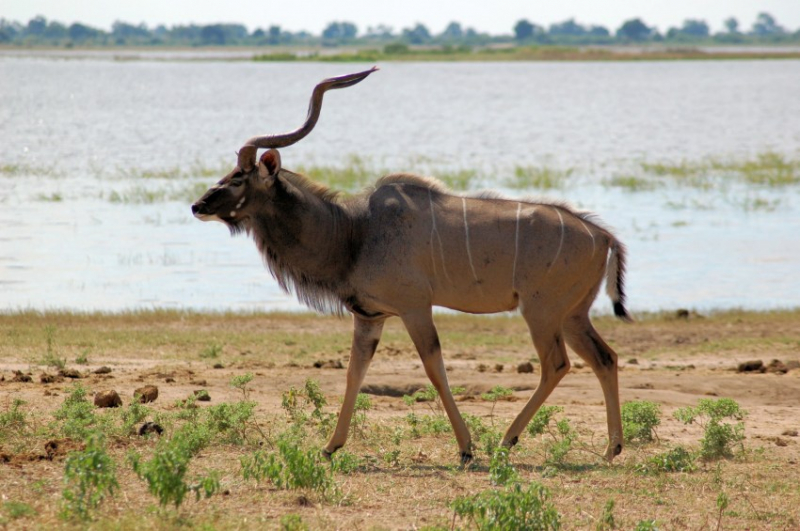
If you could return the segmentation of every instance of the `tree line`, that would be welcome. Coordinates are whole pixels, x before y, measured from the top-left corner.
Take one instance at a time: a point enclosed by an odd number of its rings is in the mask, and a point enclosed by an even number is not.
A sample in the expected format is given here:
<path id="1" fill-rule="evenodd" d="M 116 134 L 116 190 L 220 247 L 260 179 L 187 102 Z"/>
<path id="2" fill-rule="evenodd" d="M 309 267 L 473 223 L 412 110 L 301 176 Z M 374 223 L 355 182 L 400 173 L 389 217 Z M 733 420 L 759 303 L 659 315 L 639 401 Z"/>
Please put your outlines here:
<path id="1" fill-rule="evenodd" d="M 765 12 L 759 14 L 748 28 L 743 28 L 735 17 L 724 20 L 725 30 L 713 33 L 705 20 L 687 18 L 680 27 L 670 27 L 663 33 L 638 18 L 627 19 L 614 32 L 601 25 L 583 25 L 572 19 L 546 26 L 522 19 L 516 22 L 510 34 L 492 35 L 452 22 L 440 33 L 434 33 L 422 23 L 398 30 L 386 25 L 371 26 L 362 32 L 354 23 L 343 21 L 330 22 L 318 36 L 305 31 L 290 32 L 276 24 L 250 31 L 242 24 L 175 25 L 169 28 L 164 25 L 149 27 L 143 23 L 137 25 L 117 20 L 108 31 L 79 23 L 68 25 L 40 16 L 34 17 L 25 24 L 0 18 L 0 44 L 30 46 L 261 46 L 295 45 L 328 46 L 391 43 L 410 45 L 475 46 L 499 43 L 554 45 L 593 45 L 659 42 L 682 44 L 767 44 L 800 43 L 800 29 L 792 31 L 781 26 L 771 14 Z"/>

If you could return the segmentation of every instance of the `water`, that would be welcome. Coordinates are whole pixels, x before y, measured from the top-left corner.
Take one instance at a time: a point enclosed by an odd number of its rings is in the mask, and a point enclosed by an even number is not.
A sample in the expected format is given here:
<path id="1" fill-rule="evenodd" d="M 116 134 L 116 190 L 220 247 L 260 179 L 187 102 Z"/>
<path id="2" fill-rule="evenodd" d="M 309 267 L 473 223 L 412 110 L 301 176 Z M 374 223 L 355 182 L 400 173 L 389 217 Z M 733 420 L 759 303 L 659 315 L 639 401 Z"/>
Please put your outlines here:
<path id="1" fill-rule="evenodd" d="M 731 185 L 721 192 L 674 186 L 638 193 L 602 185 L 603 179 L 638 166 L 639 161 L 695 161 L 710 157 L 741 160 L 769 150 L 792 157 L 800 156 L 800 61 L 723 61 L 717 62 L 389 64 L 358 86 L 328 94 L 317 129 L 298 145 L 282 150 L 283 165 L 345 165 L 353 153 L 384 169 L 475 169 L 490 176 L 482 186 L 501 187 L 516 165 L 540 165 L 573 170 L 572 186 L 547 193 L 597 212 L 629 246 L 629 299 L 632 310 L 800 307 L 800 186 L 776 189 Z M 237 148 L 251 135 L 292 130 L 302 122 L 312 86 L 323 77 L 355 71 L 369 65 L 167 61 L 158 58 L 116 62 L 110 54 L 71 59 L 0 54 L 0 216 L 0 310 L 64 308 L 84 311 L 161 307 L 226 310 L 299 308 L 292 298 L 280 292 L 246 237 L 231 239 L 222 224 L 202 224 L 190 216 L 187 188 L 211 185 L 218 177 L 168 179 L 162 174 L 201 167 L 233 167 Z M 163 196 L 134 202 L 149 189 Z M 141 178 L 146 171 L 161 172 L 162 177 Z"/>

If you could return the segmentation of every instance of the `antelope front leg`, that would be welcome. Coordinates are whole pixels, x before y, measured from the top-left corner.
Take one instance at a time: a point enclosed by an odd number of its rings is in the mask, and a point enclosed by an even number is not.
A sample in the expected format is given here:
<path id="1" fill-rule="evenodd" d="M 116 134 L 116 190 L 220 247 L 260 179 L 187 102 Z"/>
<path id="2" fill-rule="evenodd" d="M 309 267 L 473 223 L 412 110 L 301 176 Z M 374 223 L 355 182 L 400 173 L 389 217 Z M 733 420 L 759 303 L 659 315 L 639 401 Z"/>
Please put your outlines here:
<path id="1" fill-rule="evenodd" d="M 459 411 L 449 387 L 437 331 L 434 325 L 430 308 L 425 310 L 400 316 L 418 351 L 428 378 L 436 389 L 453 428 L 459 446 L 462 465 L 472 461 L 471 436 Z"/>
<path id="2" fill-rule="evenodd" d="M 354 331 L 348 367 L 345 393 L 335 430 L 322 452 L 328 458 L 346 442 L 357 396 L 368 368 L 379 342 L 384 324 L 383 320 L 366 320 L 354 315 Z"/>

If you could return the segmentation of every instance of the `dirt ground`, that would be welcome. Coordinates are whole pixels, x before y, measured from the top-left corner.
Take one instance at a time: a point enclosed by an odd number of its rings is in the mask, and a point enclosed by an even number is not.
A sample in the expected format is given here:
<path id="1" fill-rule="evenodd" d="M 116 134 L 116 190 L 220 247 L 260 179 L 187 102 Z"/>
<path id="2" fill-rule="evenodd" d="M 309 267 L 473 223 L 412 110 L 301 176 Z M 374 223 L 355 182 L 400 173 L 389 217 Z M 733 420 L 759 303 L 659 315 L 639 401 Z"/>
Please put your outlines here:
<path id="1" fill-rule="evenodd" d="M 256 414 L 263 418 L 281 414 L 281 394 L 313 377 L 319 383 L 333 413 L 344 391 L 350 321 L 312 316 L 228 315 L 223 316 L 158 313 L 117 316 L 16 314 L 0 316 L 0 411 L 8 411 L 14 398 L 25 400 L 26 408 L 43 425 L 78 380 L 93 393 L 114 388 L 128 405 L 136 388 L 155 384 L 159 393 L 152 409 L 168 411 L 199 388 L 207 390 L 213 403 L 239 401 L 241 393 L 229 385 L 232 377 L 252 372 L 250 399 L 258 403 Z M 697 446 L 701 431 L 671 418 L 677 408 L 696 404 L 700 398 L 730 397 L 747 411 L 745 447 L 762 452 L 744 465 L 728 464 L 730 489 L 744 488 L 739 480 L 760 473 L 774 474 L 776 481 L 756 482 L 752 495 L 743 496 L 738 516 L 726 516 L 727 528 L 788 528 L 799 523 L 800 483 L 781 484 L 792 496 L 767 491 L 796 473 L 800 450 L 800 312 L 755 313 L 735 312 L 709 316 L 681 313 L 677 315 L 648 316 L 631 325 L 600 318 L 596 327 L 619 354 L 621 401 L 649 400 L 662 406 L 662 423 L 657 432 L 661 449 L 676 445 Z M 447 467 L 456 464 L 456 446 L 451 436 L 409 443 L 407 465 L 399 470 L 378 467 L 373 477 L 347 477 L 342 481 L 357 499 L 352 505 L 329 507 L 321 502 L 298 508 L 295 496 L 242 485 L 240 480 L 228 479 L 229 495 L 215 502 L 188 503 L 190 517 L 201 515 L 222 528 L 276 527 L 280 514 L 299 513 L 312 528 L 371 528 L 412 529 L 432 525 L 449 526 L 452 513 L 445 502 L 480 487 L 487 488 L 485 466 L 463 481 L 451 478 Z M 520 317 L 482 318 L 444 315 L 437 319 L 451 385 L 467 388 L 458 398 L 460 411 L 488 419 L 505 429 L 537 386 L 539 369 L 534 360 L 534 374 L 517 373 L 517 365 L 536 358 Z M 47 459 L 33 460 L 30 455 L 48 456 L 41 440 L 30 438 L 30 444 L 0 440 L 0 497 L 4 500 L 24 500 L 36 508 L 39 517 L 0 521 L 8 526 L 26 528 L 64 524 L 55 518 L 66 444 Z M 428 384 L 422 366 L 399 322 L 390 322 L 362 389 L 373 398 L 367 427 L 401 422 L 410 410 L 401 397 Z M 546 403 L 564 407 L 564 415 L 583 433 L 592 433 L 590 445 L 602 452 L 606 431 L 603 398 L 596 378 L 573 353 L 571 370 Z M 604 498 L 591 498 L 592 483 L 605 492 L 626 492 L 614 486 L 606 470 L 561 479 L 550 486 L 567 528 L 593 527 Z M 696 485 L 661 506 L 656 502 L 643 511 L 619 497 L 616 501 L 620 520 L 630 525 L 650 514 L 665 528 L 712 528 L 718 523 L 712 497 L 705 507 L 696 507 Z M 519 467 L 532 479 L 540 480 L 541 468 L 533 453 L 522 449 Z M 147 503 L 119 501 L 104 517 L 126 519 Z M 495 406 L 479 397 L 497 384 L 514 389 L 514 395 Z M 44 361 L 62 356 L 81 378 L 62 378 Z M 415 482 L 440 491 L 433 497 L 444 503 L 420 502 L 421 492 L 404 493 Z M 235 466 L 237 461 L 218 449 L 206 453 L 205 459 Z M 622 469 L 627 459 L 642 458 L 641 450 L 627 448 L 614 465 Z M 740 363 L 762 360 L 765 371 L 739 372 Z M 362 454 L 377 450 L 352 439 L 345 449 Z M 568 495 L 570 480 L 585 484 L 575 500 Z M 37 481 L 48 482 L 35 497 L 31 490 Z M 41 374 L 52 374 L 57 381 L 42 384 Z M 377 481 L 383 492 L 371 491 L 366 485 Z M 144 443 L 121 444 L 120 455 L 131 445 L 138 448 Z M 394 504 L 384 504 L 387 492 L 392 492 Z M 30 374 L 32 382 L 21 382 L 19 374 Z M 84 354 L 86 365 L 71 362 Z M 101 366 L 112 370 L 105 374 L 95 374 Z M 150 519 L 145 527 L 162 526 Z"/>

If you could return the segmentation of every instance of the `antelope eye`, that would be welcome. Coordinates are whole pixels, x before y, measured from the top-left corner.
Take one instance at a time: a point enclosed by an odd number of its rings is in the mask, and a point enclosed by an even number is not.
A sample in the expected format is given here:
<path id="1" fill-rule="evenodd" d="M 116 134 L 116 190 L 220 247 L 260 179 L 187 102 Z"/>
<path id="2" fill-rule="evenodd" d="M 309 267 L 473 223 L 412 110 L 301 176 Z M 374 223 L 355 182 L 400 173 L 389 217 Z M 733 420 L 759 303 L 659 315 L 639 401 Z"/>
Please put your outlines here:
<path id="1" fill-rule="evenodd" d="M 234 187 L 238 187 L 242 185 L 244 181 L 240 180 L 232 180 L 229 184 L 229 186 Z"/>

